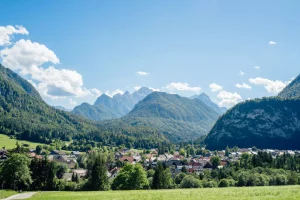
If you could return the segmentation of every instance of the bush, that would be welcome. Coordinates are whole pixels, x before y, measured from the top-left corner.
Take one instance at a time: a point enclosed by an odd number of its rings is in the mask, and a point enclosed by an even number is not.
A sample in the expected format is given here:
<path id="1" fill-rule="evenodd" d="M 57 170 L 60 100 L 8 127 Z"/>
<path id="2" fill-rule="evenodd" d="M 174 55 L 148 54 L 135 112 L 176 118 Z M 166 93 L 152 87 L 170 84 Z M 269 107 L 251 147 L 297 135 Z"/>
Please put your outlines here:
<path id="1" fill-rule="evenodd" d="M 203 183 L 203 187 L 206 188 L 213 188 L 218 187 L 218 186 L 217 182 L 216 182 L 212 180 L 211 180 L 207 181 L 209 180 L 204 180 Z"/>
<path id="2" fill-rule="evenodd" d="M 177 174 L 175 178 L 175 182 L 176 184 L 180 184 L 183 179 L 187 176 L 186 174 L 181 172 L 182 173 Z"/>
<path id="3" fill-rule="evenodd" d="M 202 187 L 201 182 L 201 181 L 197 179 L 190 175 L 186 176 L 182 179 L 182 180 L 180 184 L 180 187 L 183 188 L 198 188 Z"/>
<path id="4" fill-rule="evenodd" d="M 235 186 L 235 180 L 231 179 L 221 179 L 219 183 L 219 187 L 231 187 Z"/>

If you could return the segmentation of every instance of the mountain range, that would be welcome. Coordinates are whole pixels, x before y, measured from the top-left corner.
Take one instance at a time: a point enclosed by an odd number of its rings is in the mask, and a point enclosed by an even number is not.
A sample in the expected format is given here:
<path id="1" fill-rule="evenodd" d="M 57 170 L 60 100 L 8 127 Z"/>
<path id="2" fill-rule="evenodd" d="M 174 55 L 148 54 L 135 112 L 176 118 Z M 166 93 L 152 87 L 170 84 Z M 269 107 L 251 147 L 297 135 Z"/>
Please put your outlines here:
<path id="1" fill-rule="evenodd" d="M 191 97 L 191 99 L 196 99 L 196 98 L 200 100 L 215 111 L 220 114 L 220 115 L 225 113 L 227 110 L 227 108 L 225 107 L 219 107 L 216 103 L 212 102 L 209 96 L 204 93 L 199 94 L 201 95 L 196 95 Z"/>
<path id="2" fill-rule="evenodd" d="M 123 94 L 117 94 L 111 97 L 103 93 L 100 97 L 98 97 L 93 106 L 87 103 L 84 103 L 80 105 L 75 107 L 72 111 L 72 113 L 83 116 L 89 119 L 97 121 L 119 118 L 124 116 L 130 112 L 136 104 L 144 98 L 154 90 L 144 87 L 143 87 L 136 91 L 131 94 L 128 91 Z"/>
<path id="3" fill-rule="evenodd" d="M 218 118 L 219 114 L 198 99 L 190 99 L 174 94 L 169 94 L 162 92 L 153 92 L 136 104 L 132 111 L 125 116 L 119 119 L 101 122 L 101 124 L 106 127 L 117 129 L 121 127 L 127 127 L 127 129 L 133 129 L 136 127 L 152 127 L 152 129 L 162 133 L 169 141 L 174 142 L 193 140 L 202 135 L 207 134 L 210 129 Z"/>
<path id="4" fill-rule="evenodd" d="M 210 149 L 223 149 L 227 146 L 231 147 L 235 146 L 242 147 L 250 147 L 255 146 L 259 148 L 288 149 L 300 149 L 300 100 L 299 96 L 300 92 L 300 76 L 299 76 L 291 82 L 278 96 L 274 97 L 265 98 L 245 101 L 235 106 L 224 114 L 216 123 L 209 133 L 205 140 L 206 145 Z"/>

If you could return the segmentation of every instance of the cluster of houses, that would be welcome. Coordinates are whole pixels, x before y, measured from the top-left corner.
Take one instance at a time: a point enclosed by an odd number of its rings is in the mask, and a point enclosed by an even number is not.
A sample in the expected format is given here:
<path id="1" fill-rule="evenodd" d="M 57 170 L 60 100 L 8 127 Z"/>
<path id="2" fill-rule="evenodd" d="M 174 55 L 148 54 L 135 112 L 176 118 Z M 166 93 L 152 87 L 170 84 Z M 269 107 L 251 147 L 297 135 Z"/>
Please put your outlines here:
<path id="1" fill-rule="evenodd" d="M 180 155 L 178 151 L 173 154 L 166 153 L 159 155 L 156 149 L 151 149 L 149 154 L 143 154 L 138 151 L 124 148 L 125 149 L 120 150 L 115 153 L 115 162 L 126 163 L 127 162 L 132 164 L 141 163 L 145 169 L 154 168 L 156 167 L 158 162 L 162 162 L 169 167 L 173 175 L 173 177 L 184 170 L 189 173 L 194 173 L 199 174 L 206 170 L 212 170 L 212 164 L 210 160 L 213 155 L 219 156 L 221 161 L 218 167 L 219 168 L 226 166 L 228 162 L 237 161 L 245 153 L 252 154 L 254 155 L 258 153 L 251 148 L 240 149 L 236 152 L 232 152 L 226 156 L 225 150 L 221 151 L 209 151 L 204 155 L 198 155 L 186 157 Z M 77 174 L 79 178 L 84 178 L 87 173 L 87 169 L 78 169 L 77 159 L 82 154 L 78 151 L 74 151 L 69 154 L 63 151 L 53 150 L 47 158 L 51 161 L 53 161 L 64 164 L 69 168 L 68 173 L 65 173 L 63 178 L 68 181 L 71 181 L 74 174 Z M 296 154 L 300 154 L 300 151 L 282 150 L 276 150 L 266 149 L 261 151 L 270 153 L 274 158 L 286 154 L 294 155 Z M 107 176 L 108 176 L 110 180 L 114 179 L 118 174 L 121 168 L 119 167 L 115 167 L 107 172 Z M 6 160 L 8 157 L 8 151 L 5 149 L 0 149 L 0 162 Z M 31 149 L 29 153 L 30 158 L 42 158 L 42 156 L 36 154 L 35 150 Z"/>

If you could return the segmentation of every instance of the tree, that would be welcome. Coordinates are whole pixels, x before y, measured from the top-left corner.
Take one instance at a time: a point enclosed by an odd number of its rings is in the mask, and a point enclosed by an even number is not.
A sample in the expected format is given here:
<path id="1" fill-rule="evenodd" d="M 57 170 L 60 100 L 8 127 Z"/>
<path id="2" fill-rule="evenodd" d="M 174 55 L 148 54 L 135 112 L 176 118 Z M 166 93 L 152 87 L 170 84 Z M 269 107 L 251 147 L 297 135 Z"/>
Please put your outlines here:
<path id="1" fill-rule="evenodd" d="M 41 145 L 37 145 L 39 146 L 36 146 L 36 154 L 40 155 L 41 154 L 43 149 Z"/>
<path id="2" fill-rule="evenodd" d="M 175 177 L 175 182 L 176 184 L 180 184 L 183 179 L 183 178 L 187 176 L 186 174 L 181 172 L 182 173 L 177 174 Z"/>
<path id="3" fill-rule="evenodd" d="M 24 154 L 12 154 L 10 158 L 2 164 L 1 169 L 0 180 L 2 180 L 2 182 L 5 182 L 5 187 L 9 189 L 15 189 L 13 190 L 19 189 L 19 190 L 28 188 L 32 182 L 32 179 L 30 175 L 29 165 L 30 161 Z"/>
<path id="4" fill-rule="evenodd" d="M 161 162 L 157 162 L 157 167 L 156 165 L 155 172 L 153 178 L 152 185 L 152 189 L 163 189 L 163 179 L 162 181 L 163 176 L 163 174 L 162 176 L 164 170 L 163 165 Z"/>
<path id="5" fill-rule="evenodd" d="M 181 156 L 185 156 L 186 153 L 184 149 L 182 147 L 179 151 L 179 153 Z"/>
<path id="6" fill-rule="evenodd" d="M 217 156 L 212 156 L 210 160 L 210 161 L 212 164 L 213 169 L 217 168 L 219 166 L 220 162 L 220 158 Z"/>
<path id="7" fill-rule="evenodd" d="M 109 185 L 108 181 L 106 163 L 106 156 L 105 158 L 104 154 L 100 154 L 98 155 L 97 155 L 92 166 L 88 184 L 89 184 L 89 189 L 94 190 L 107 190 L 109 189 Z"/>
<path id="8" fill-rule="evenodd" d="M 189 176 L 185 176 L 181 182 L 180 185 L 181 188 L 198 188 L 202 187 L 201 182 L 201 181 L 197 179 L 193 176 L 191 175 L 187 175 Z"/>
<path id="9" fill-rule="evenodd" d="M 153 189 L 165 189 L 172 188 L 173 184 L 173 179 L 172 179 L 170 170 L 168 168 L 164 169 L 163 165 L 160 161 L 159 163 L 158 161 L 157 166 L 155 169 L 155 172 L 153 177 L 152 186 Z"/>
<path id="10" fill-rule="evenodd" d="M 30 169 L 32 173 L 32 178 L 33 182 L 31 186 L 32 189 L 37 190 L 51 190 L 55 189 L 55 184 L 54 184 L 57 173 L 58 168 L 55 162 L 51 162 L 46 158 L 41 159 L 36 158 L 32 159 L 30 165 Z"/>
<path id="11" fill-rule="evenodd" d="M 64 174 L 67 172 L 67 166 L 64 164 L 60 164 L 57 166 L 57 170 L 56 175 L 58 179 L 62 179 Z"/>
<path id="12" fill-rule="evenodd" d="M 183 171 L 183 173 L 187 174 L 187 169 L 184 165 L 181 170 L 182 173 Z"/>
<path id="13" fill-rule="evenodd" d="M 128 163 L 126 163 L 124 167 L 120 170 L 120 172 L 116 178 L 114 180 L 112 186 L 113 189 L 122 190 L 137 190 L 142 189 L 149 188 L 149 183 L 147 177 L 146 171 L 144 170 L 140 164 L 133 165 Z"/>
<path id="14" fill-rule="evenodd" d="M 230 153 L 230 150 L 228 146 L 227 145 L 225 152 L 225 156 L 227 156 L 228 157 Z"/>

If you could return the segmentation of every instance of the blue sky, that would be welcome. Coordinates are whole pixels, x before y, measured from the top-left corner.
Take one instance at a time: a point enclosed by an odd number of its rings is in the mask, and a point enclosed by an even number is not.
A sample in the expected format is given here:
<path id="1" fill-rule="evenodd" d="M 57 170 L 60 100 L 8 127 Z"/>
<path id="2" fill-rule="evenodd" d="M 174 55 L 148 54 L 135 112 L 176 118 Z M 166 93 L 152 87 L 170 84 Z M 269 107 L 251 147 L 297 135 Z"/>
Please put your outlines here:
<path id="1" fill-rule="evenodd" d="M 299 11 L 300 1 L 255 0 L 247 1 L 232 0 L 228 1 L 217 0 L 203 1 L 199 0 L 179 1 L 175 0 L 129 1 L 70 1 L 21 1 L 1 0 L 0 5 L 1 10 L 0 25 L 0 56 L 3 64 L 17 72 L 34 84 L 48 103 L 52 105 L 60 105 L 71 108 L 85 101 L 92 103 L 99 94 L 130 90 L 132 92 L 137 86 L 145 86 L 185 96 L 191 96 L 197 93 L 205 92 L 219 105 L 229 107 L 240 101 L 250 98 L 275 95 L 294 77 L 299 74 L 300 29 L 299 24 L 300 15 Z M 146 72 L 141 75 L 136 72 Z"/>

